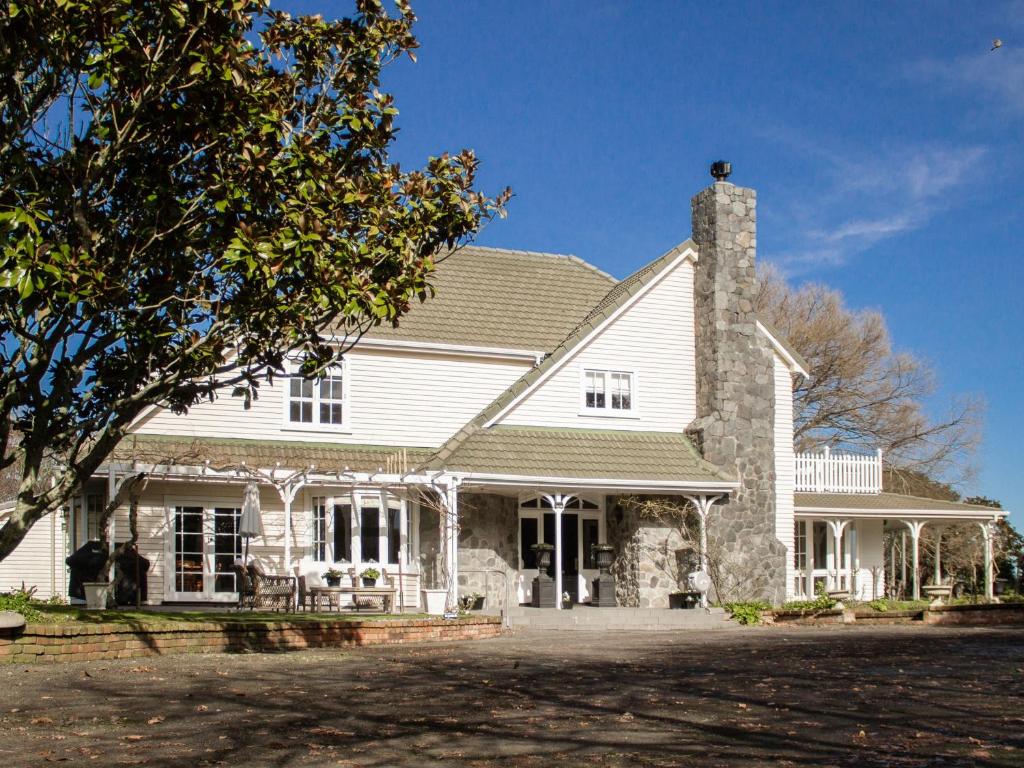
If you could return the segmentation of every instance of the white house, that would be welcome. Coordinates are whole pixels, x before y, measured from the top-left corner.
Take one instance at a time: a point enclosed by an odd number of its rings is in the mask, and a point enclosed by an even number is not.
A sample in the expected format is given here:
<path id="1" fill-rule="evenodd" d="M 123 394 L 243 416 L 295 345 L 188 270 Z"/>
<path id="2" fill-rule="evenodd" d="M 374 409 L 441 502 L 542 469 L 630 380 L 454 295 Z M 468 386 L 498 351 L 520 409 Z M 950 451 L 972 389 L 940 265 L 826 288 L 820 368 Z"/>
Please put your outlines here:
<path id="1" fill-rule="evenodd" d="M 492 608 L 532 600 L 536 542 L 554 545 L 551 571 L 557 592 L 586 603 L 597 574 L 593 544 L 612 545 L 619 604 L 661 608 L 679 587 L 658 547 L 666 529 L 631 513 L 624 497 L 655 495 L 690 501 L 725 559 L 748 572 L 749 592 L 776 602 L 813 592 L 819 583 L 870 600 L 884 590 L 883 529 L 904 527 L 915 546 L 922 526 L 975 520 L 987 537 L 1002 511 L 881 492 L 881 456 L 793 455 L 792 382 L 807 373 L 805 363 L 753 309 L 756 203 L 755 192 L 719 180 L 693 198 L 693 236 L 620 282 L 576 257 L 467 246 L 442 262 L 435 275 L 436 297 L 413 309 L 396 328 L 377 328 L 319 381 L 277 377 L 248 408 L 230 396 L 196 406 L 183 416 L 156 407 L 141 418 L 104 469 L 69 508 L 37 523 L 17 552 L 0 565 L 0 589 L 34 583 L 42 596 L 67 593 L 65 555 L 96 536 L 96 517 L 120 481 L 147 470 L 138 517 L 140 551 L 150 562 L 148 602 L 235 602 L 234 562 L 243 547 L 237 529 L 245 485 L 259 482 L 264 530 L 250 550 L 271 572 L 299 575 L 375 564 L 403 582 L 406 605 L 417 605 L 419 585 L 486 594 Z M 116 542 L 128 537 L 127 510 L 119 511 L 112 526 Z"/>

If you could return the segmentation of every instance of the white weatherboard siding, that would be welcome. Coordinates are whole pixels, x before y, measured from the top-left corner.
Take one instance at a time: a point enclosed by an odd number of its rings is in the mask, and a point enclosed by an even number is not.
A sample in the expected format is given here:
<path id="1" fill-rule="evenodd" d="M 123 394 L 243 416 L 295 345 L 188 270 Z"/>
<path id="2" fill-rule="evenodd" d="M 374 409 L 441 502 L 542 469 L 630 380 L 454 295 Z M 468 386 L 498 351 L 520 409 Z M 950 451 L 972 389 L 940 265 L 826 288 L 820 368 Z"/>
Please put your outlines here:
<path id="1" fill-rule="evenodd" d="M 65 560 L 67 556 L 67 534 L 64 513 L 51 513 L 44 516 L 31 527 L 18 547 L 0 563 L 0 593 L 25 588 L 36 588 L 35 597 L 44 600 L 55 596 L 67 598 L 67 580 Z"/>
<path id="2" fill-rule="evenodd" d="M 776 353 L 774 357 L 774 391 L 775 395 L 774 436 L 774 445 L 776 480 L 776 537 L 787 547 L 786 568 L 787 597 L 794 595 L 796 571 L 793 559 L 794 545 L 794 509 L 795 467 L 793 437 L 793 402 L 791 373 L 784 360 Z"/>
<path id="3" fill-rule="evenodd" d="M 693 305 L 693 266 L 686 259 L 669 271 L 659 282 L 599 333 L 573 351 L 562 366 L 500 420 L 500 424 L 645 431 L 681 431 L 696 417 L 695 347 Z M 635 413 L 631 416 L 599 416 L 583 414 L 581 379 L 582 370 L 589 369 L 632 372 L 634 376 Z"/>
<path id="4" fill-rule="evenodd" d="M 242 400 L 224 392 L 216 401 L 199 403 L 183 416 L 164 410 L 157 411 L 134 430 L 141 433 L 218 438 L 240 438 L 435 447 L 443 443 L 529 368 L 530 362 L 465 356 L 418 354 L 395 351 L 354 351 L 346 356 L 346 424 L 338 428 L 301 429 L 285 424 L 283 400 L 288 380 L 276 379 L 274 385 L 261 385 L 258 398 L 247 411 Z"/>

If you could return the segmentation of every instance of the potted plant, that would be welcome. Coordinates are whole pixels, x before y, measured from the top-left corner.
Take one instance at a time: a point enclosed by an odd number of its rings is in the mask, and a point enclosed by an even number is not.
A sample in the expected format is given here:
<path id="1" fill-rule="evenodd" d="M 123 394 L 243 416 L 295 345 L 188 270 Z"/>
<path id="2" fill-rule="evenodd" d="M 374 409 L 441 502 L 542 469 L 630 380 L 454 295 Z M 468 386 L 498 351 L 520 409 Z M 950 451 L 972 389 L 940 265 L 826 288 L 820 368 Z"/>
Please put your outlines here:
<path id="1" fill-rule="evenodd" d="M 562 592 L 562 609 L 572 609 L 574 604 L 572 598 L 568 592 Z"/>
<path id="2" fill-rule="evenodd" d="M 339 587 L 340 585 L 343 572 L 335 568 L 331 568 L 322 574 L 322 575 L 326 582 L 328 587 Z"/>
<path id="3" fill-rule="evenodd" d="M 377 581 L 381 574 L 380 571 L 372 567 L 370 567 L 363 570 L 360 575 L 362 580 L 362 585 L 365 587 L 371 587 L 375 586 Z"/>

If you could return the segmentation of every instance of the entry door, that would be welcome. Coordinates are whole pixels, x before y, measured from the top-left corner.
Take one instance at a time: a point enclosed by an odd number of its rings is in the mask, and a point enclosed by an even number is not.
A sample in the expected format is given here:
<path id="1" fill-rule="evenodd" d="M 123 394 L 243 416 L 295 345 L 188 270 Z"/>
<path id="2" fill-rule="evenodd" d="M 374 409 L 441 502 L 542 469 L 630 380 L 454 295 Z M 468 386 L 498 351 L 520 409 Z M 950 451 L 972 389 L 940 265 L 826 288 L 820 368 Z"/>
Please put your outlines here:
<path id="1" fill-rule="evenodd" d="M 580 568 L 579 555 L 579 515 L 572 513 L 562 513 L 561 537 L 562 541 L 562 590 L 568 593 L 573 603 L 579 602 L 579 572 Z M 544 541 L 555 545 L 555 513 L 544 513 Z M 555 557 L 553 556 L 548 571 L 549 576 L 555 577 Z"/>
<path id="2" fill-rule="evenodd" d="M 172 538 L 169 559 L 173 569 L 165 589 L 167 598 L 173 600 L 201 600 L 230 601 L 237 598 L 237 587 L 233 564 L 241 555 L 241 540 L 238 534 L 240 508 L 227 506 L 205 507 L 201 505 L 181 504 L 170 507 L 170 529 Z"/>

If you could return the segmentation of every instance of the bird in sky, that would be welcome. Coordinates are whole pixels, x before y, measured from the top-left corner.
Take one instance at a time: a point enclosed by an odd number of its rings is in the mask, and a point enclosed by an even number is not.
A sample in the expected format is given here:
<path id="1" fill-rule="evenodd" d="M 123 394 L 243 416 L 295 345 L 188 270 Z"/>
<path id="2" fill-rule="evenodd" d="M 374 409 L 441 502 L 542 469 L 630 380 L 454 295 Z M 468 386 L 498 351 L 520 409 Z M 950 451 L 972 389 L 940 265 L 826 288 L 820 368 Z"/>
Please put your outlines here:
<path id="1" fill-rule="evenodd" d="M 997 49 L 1002 47 L 1003 41 L 998 38 L 994 38 L 992 46 L 991 51 L 995 51 Z"/>

